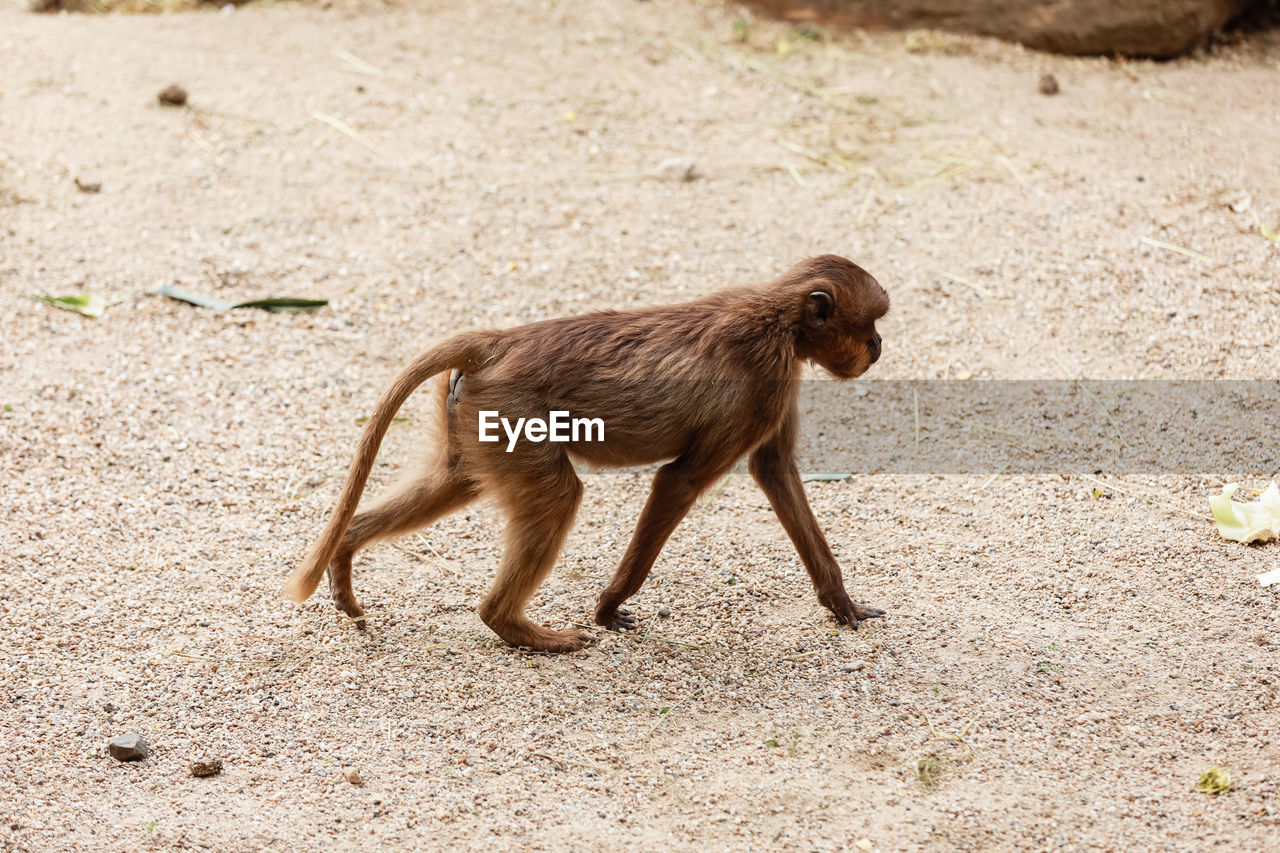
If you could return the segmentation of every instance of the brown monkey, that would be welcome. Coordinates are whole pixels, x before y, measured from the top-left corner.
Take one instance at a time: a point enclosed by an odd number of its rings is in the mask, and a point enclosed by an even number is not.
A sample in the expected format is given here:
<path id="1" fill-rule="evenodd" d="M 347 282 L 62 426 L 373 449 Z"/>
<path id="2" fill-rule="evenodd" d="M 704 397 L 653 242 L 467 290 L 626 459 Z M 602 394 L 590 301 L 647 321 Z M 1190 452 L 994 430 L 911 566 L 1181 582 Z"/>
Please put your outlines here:
<path id="1" fill-rule="evenodd" d="M 595 621 L 611 629 L 633 629 L 635 621 L 621 605 L 640 588 L 669 535 L 702 492 L 748 453 L 749 467 L 797 549 L 821 601 L 844 625 L 883 615 L 883 611 L 853 603 L 844 589 L 841 571 L 808 504 L 794 458 L 798 383 L 803 362 L 815 363 L 841 379 L 860 377 L 880 356 L 881 338 L 874 325 L 890 307 L 888 295 L 871 275 L 847 259 L 826 254 L 799 264 L 770 284 L 726 290 L 691 303 L 626 312 L 607 311 L 534 323 L 504 331 L 459 334 L 418 356 L 386 391 L 368 422 L 338 504 L 318 542 L 284 587 L 286 596 L 298 602 L 311 596 L 327 568 L 335 606 L 354 618 L 363 615 L 351 585 L 352 555 L 371 542 L 419 528 L 485 494 L 495 496 L 508 518 L 503 556 L 495 583 L 478 610 L 483 621 L 509 644 L 558 653 L 582 648 L 590 636 L 580 631 L 554 631 L 534 624 L 524 614 L 526 604 L 552 568 L 574 518 L 583 489 L 570 458 L 608 467 L 663 462 L 623 560 L 598 602 Z M 402 403 L 423 381 L 451 370 L 441 388 L 444 439 L 426 471 L 357 515 L 356 508 L 385 432 Z M 553 409 L 604 422 L 603 441 L 535 442 L 479 441 L 480 412 L 496 411 L 504 418 L 546 418 Z"/>

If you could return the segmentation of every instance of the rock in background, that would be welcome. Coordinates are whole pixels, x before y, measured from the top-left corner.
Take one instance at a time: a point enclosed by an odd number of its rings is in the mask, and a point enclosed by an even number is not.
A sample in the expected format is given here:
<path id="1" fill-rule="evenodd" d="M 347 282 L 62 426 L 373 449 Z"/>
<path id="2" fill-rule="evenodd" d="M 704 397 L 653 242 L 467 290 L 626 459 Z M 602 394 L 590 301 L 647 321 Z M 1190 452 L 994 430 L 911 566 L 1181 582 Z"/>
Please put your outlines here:
<path id="1" fill-rule="evenodd" d="M 1021 43 L 1036 49 L 1069 54 L 1118 54 L 1138 56 L 1166 57 L 1185 53 L 1251 5 L 1250 0 L 1012 0 L 758 0 L 754 5 L 793 20 L 821 20 L 844 25 L 901 29 L 930 28 L 987 35 Z"/>

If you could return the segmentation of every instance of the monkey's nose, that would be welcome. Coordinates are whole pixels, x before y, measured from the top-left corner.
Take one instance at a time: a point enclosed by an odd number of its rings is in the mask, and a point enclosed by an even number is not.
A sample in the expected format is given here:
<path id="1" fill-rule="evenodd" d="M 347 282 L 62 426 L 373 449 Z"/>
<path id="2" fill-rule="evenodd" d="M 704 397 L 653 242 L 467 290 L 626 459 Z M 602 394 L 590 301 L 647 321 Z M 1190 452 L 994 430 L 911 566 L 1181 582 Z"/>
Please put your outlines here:
<path id="1" fill-rule="evenodd" d="M 867 346 L 870 356 L 870 360 L 873 364 L 879 359 L 882 349 L 882 339 L 881 334 L 877 333 L 867 341 Z"/>

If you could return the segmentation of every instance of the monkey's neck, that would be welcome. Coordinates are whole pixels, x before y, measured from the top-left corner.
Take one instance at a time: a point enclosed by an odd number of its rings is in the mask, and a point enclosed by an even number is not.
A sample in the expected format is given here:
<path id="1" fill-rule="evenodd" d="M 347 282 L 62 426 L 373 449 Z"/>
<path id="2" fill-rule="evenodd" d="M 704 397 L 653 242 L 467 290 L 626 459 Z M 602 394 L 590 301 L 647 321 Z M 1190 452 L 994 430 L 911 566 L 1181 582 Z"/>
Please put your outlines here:
<path id="1" fill-rule="evenodd" d="M 798 346 L 797 319 L 788 301 L 769 288 L 751 288 L 732 293 L 740 303 L 718 314 L 721 328 L 716 330 L 722 336 L 726 346 L 741 359 L 743 368 L 755 379 L 791 382 L 799 381 L 805 357 Z"/>

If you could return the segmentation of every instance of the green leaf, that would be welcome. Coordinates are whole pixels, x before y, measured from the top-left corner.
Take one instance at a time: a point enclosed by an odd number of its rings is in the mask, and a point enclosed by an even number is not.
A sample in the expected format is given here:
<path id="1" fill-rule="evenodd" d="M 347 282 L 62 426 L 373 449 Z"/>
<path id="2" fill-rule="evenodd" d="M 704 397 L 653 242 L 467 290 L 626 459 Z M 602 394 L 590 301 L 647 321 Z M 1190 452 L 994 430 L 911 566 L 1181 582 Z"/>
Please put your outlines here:
<path id="1" fill-rule="evenodd" d="M 1263 222 L 1255 211 L 1252 215 L 1262 236 L 1266 239 L 1272 242 L 1280 242 L 1280 234 L 1269 227 Z"/>
<path id="2" fill-rule="evenodd" d="M 300 313 L 312 311 L 327 305 L 329 300 L 292 297 L 274 297 L 237 303 L 191 293 L 170 284 L 161 287 L 158 292 L 171 298 L 220 312 L 243 308 L 256 308 L 275 313 Z"/>
<path id="3" fill-rule="evenodd" d="M 780 745 L 778 739 L 769 739 L 764 742 L 764 745 L 768 747 L 777 747 Z"/>
<path id="4" fill-rule="evenodd" d="M 93 318 L 101 316 L 107 306 L 100 296 L 89 294 L 82 294 L 78 295 L 58 296 L 38 295 L 33 298 L 62 309 L 72 311 Z"/>
<path id="5" fill-rule="evenodd" d="M 231 308 L 257 308 L 274 313 L 303 313 L 313 311 L 328 305 L 328 299 L 312 299 L 292 297 L 274 297 L 265 299 L 248 301 L 235 304 Z"/>
<path id="6" fill-rule="evenodd" d="M 850 472 L 815 472 L 811 473 L 803 474 L 801 478 L 802 482 L 813 482 L 842 481 L 850 479 L 852 475 Z"/>

